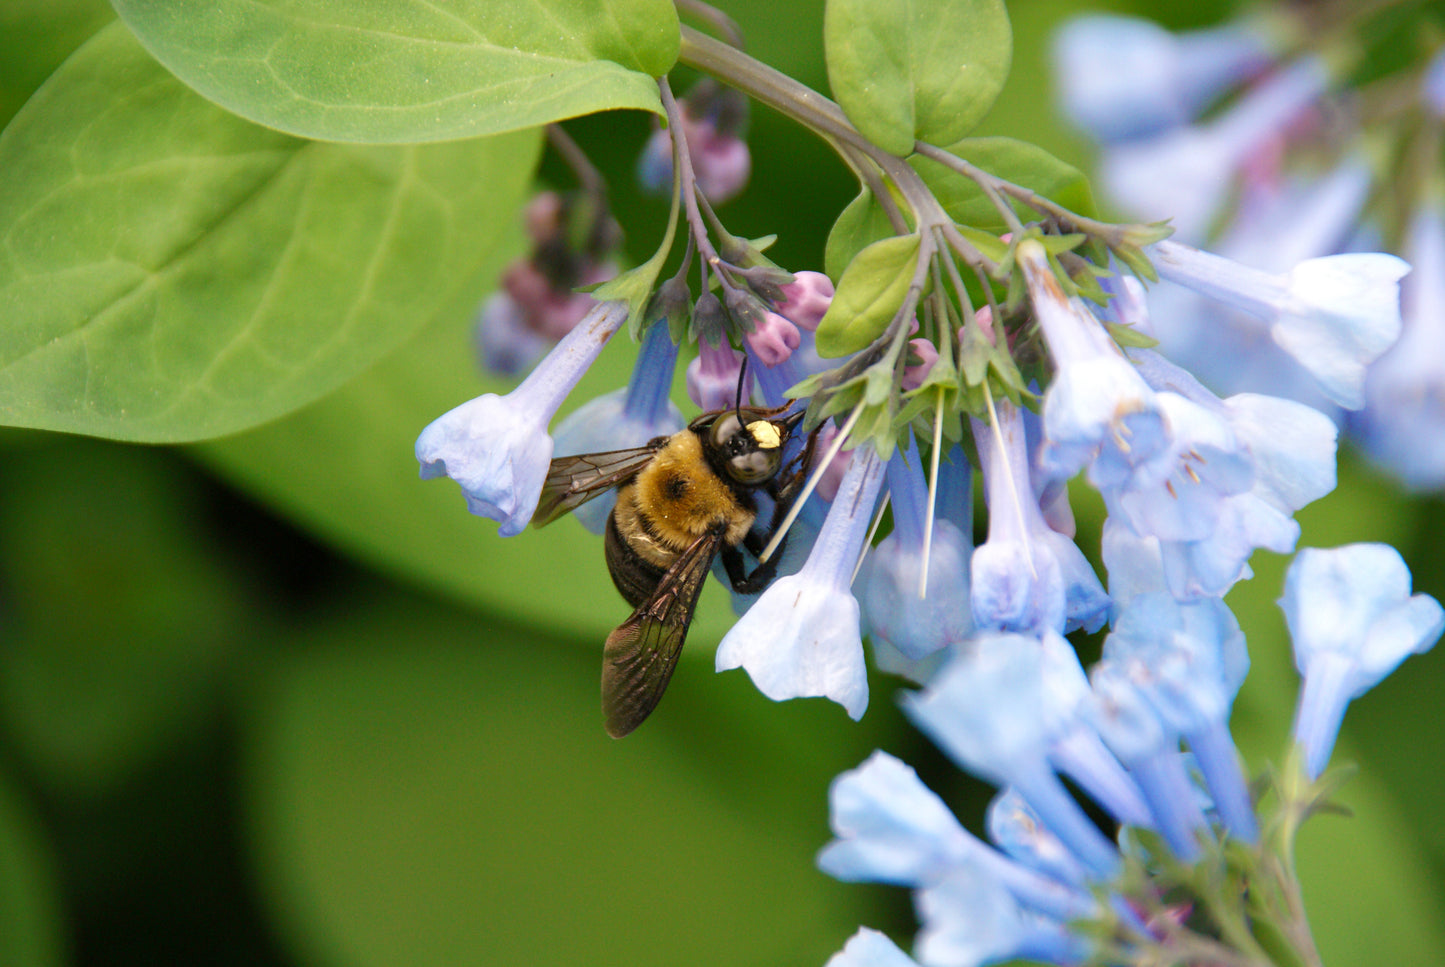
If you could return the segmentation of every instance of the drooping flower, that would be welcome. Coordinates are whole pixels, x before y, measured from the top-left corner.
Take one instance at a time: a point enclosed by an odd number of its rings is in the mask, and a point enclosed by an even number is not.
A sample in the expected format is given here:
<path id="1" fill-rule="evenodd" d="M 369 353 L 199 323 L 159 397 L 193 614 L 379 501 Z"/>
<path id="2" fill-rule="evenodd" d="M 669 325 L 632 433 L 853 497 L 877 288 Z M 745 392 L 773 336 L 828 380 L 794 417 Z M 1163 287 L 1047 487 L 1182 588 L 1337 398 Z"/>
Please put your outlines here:
<path id="1" fill-rule="evenodd" d="M 1053 55 L 1056 85 L 1065 115 L 1092 137 L 1106 143 L 1143 137 L 1192 121 L 1217 95 L 1267 66 L 1273 53 L 1269 35 L 1251 23 L 1237 22 L 1210 29 L 1173 33 L 1145 19 L 1113 15 L 1086 15 L 1070 19 L 1053 37 Z"/>
<path id="2" fill-rule="evenodd" d="M 888 464 L 887 477 L 895 529 L 867 555 L 858 582 L 864 630 L 876 648 L 883 644 L 898 650 L 906 659 L 919 660 L 947 646 L 963 642 L 973 630 L 968 573 L 973 534 L 962 532 L 952 520 L 940 516 L 933 520 L 931 535 L 925 535 L 928 493 L 916 440 L 911 440 L 908 450 L 898 450 Z M 925 566 L 927 570 L 927 588 L 922 585 Z"/>
<path id="3" fill-rule="evenodd" d="M 991 426 L 972 420 L 975 442 L 983 469 L 986 499 L 989 509 L 989 538 L 974 551 L 971 562 L 971 595 L 974 624 L 981 629 L 1040 632 L 1046 629 L 1058 632 L 1077 628 L 1096 629 L 1104 622 L 1110 604 L 1095 573 L 1072 539 L 1050 528 L 1042 515 L 1030 483 L 1023 421 L 1018 408 L 1002 400 L 997 407 L 997 422 Z"/>
<path id="4" fill-rule="evenodd" d="M 1067 642 L 1050 630 L 1041 637 L 1010 634 L 983 634 L 935 676 L 923 693 L 905 695 L 904 709 L 917 726 L 964 768 L 1000 786 L 1012 786 L 1096 877 L 1108 877 L 1119 867 L 1117 852 L 1067 792 L 1050 763 L 1055 747 L 1080 727 L 1089 686 Z"/>
<path id="5" fill-rule="evenodd" d="M 1135 690 L 1151 705 L 1153 717 L 1172 735 L 1183 737 L 1193 752 L 1224 825 L 1235 837 L 1252 843 L 1257 835 L 1252 804 L 1227 726 L 1232 704 L 1250 665 L 1243 635 L 1231 611 L 1217 598 L 1182 604 L 1166 593 L 1144 593 L 1129 600 L 1104 644 L 1103 664 L 1128 677 Z M 1184 815 L 1175 810 L 1177 828 L 1190 829 L 1198 825 L 1188 800 L 1181 796 Z M 1168 815 L 1170 807 L 1154 806 L 1155 815 Z"/>
<path id="6" fill-rule="evenodd" d="M 1055 366 L 1055 374 L 1046 394 L 1043 408 L 1044 446 L 1039 460 L 1048 474 L 1066 480 L 1087 465 L 1091 482 L 1098 487 L 1108 486 L 1128 476 L 1134 466 L 1153 457 L 1166 443 L 1164 424 L 1152 392 L 1098 320 L 1077 297 L 1064 295 L 1041 244 L 1028 239 L 1017 246 L 1017 263 L 1024 274 L 1034 311 Z"/>
<path id="7" fill-rule="evenodd" d="M 554 453 L 559 456 L 619 450 L 643 445 L 655 438 L 672 435 L 686 425 L 682 413 L 669 399 L 677 351 L 664 323 L 657 323 L 646 332 L 627 386 L 589 401 L 564 418 L 553 433 Z M 591 533 L 602 534 L 615 502 L 615 495 L 610 491 L 574 509 L 573 514 Z"/>
<path id="8" fill-rule="evenodd" d="M 484 394 L 447 412 L 427 426 L 418 437 L 415 448 L 422 479 L 449 476 L 460 484 L 470 512 L 498 521 L 501 536 L 516 536 L 531 520 L 553 453 L 553 440 L 546 429 L 558 408 L 629 314 L 625 302 L 599 303 L 577 327 L 564 337 L 515 390 L 506 395 Z"/>
<path id="9" fill-rule="evenodd" d="M 1341 406 L 1354 410 L 1362 407 L 1365 368 L 1393 344 L 1400 334 L 1399 281 L 1409 270 L 1409 264 L 1394 256 L 1381 253 L 1344 254 L 1306 260 L 1285 274 L 1273 274 L 1249 268 L 1222 257 L 1167 240 L 1151 247 L 1159 275 L 1267 321 L 1272 339 L 1310 372 L 1325 393 Z"/>
<path id="10" fill-rule="evenodd" d="M 855 451 L 839 491 L 803 568 L 796 574 L 777 579 L 727 633 L 716 652 L 717 671 L 744 667 L 761 692 L 775 700 L 808 696 L 824 696 L 841 704 L 852 719 L 860 718 L 867 706 L 868 688 L 859 623 L 859 605 L 849 589 L 883 479 L 885 464 L 870 446 Z"/>
<path id="11" fill-rule="evenodd" d="M 1429 650 L 1445 629 L 1445 609 L 1429 594 L 1411 594 L 1411 573 L 1396 550 L 1383 544 L 1355 544 L 1327 550 L 1308 548 L 1299 552 L 1287 573 L 1284 594 L 1280 601 L 1293 640 L 1296 664 L 1304 680 L 1294 727 L 1294 737 L 1304 750 L 1306 774 L 1313 779 L 1322 772 L 1329 759 L 1347 704 L 1382 680 L 1408 655 Z"/>
<path id="12" fill-rule="evenodd" d="M 1284 67 L 1251 90 L 1219 117 L 1201 124 L 1168 129 L 1156 137 L 1112 145 L 1101 160 L 1101 180 L 1107 193 L 1131 216 L 1148 221 L 1169 219 L 1179 238 L 1200 241 L 1243 164 L 1329 89 L 1329 72 L 1321 60 L 1306 58 Z"/>
<path id="13" fill-rule="evenodd" d="M 1151 350 L 1136 350 L 1130 354 L 1140 374 L 1156 392 L 1161 411 L 1170 417 L 1170 447 L 1104 496 L 1112 514 L 1105 527 L 1104 560 L 1110 572 L 1110 594 L 1123 595 L 1162 589 L 1159 580 L 1180 600 L 1222 595 L 1248 572 L 1246 561 L 1257 547 L 1283 553 L 1293 550 L 1299 530 L 1292 513 L 1334 489 L 1336 429 L 1328 418 L 1303 404 L 1267 396 L 1243 393 L 1222 401 L 1190 375 Z"/>

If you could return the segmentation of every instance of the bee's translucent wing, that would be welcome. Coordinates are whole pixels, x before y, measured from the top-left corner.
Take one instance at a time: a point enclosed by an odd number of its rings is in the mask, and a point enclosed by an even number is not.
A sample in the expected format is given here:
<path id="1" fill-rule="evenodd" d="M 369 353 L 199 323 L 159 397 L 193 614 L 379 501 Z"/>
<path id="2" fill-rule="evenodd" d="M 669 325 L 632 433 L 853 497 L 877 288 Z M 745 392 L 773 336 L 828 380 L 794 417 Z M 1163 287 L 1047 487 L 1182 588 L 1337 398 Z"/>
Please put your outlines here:
<path id="1" fill-rule="evenodd" d="M 602 677 L 602 702 L 607 732 L 618 739 L 635 729 L 657 706 L 674 672 L 700 593 L 722 538 L 720 532 L 711 532 L 698 538 L 665 572 L 653 593 L 606 640 Z"/>
<path id="2" fill-rule="evenodd" d="M 560 457 L 553 459 L 531 522 L 533 526 L 539 527 L 551 522 L 601 493 L 625 483 L 638 473 L 651 459 L 661 445 L 650 445 L 642 447 L 597 453 Z"/>

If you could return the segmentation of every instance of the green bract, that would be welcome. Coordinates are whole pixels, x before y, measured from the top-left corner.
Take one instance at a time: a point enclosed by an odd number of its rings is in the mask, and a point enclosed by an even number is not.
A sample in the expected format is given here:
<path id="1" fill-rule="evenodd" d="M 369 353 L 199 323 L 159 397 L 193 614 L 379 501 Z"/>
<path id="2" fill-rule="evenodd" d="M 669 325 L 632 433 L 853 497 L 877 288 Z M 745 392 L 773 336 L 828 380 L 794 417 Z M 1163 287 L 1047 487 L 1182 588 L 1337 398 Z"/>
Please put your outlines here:
<path id="1" fill-rule="evenodd" d="M 187 84 L 224 107 L 261 124 L 304 137 L 367 143 L 430 142 L 511 131 L 602 110 L 633 108 L 662 112 L 654 78 L 673 67 L 680 36 L 674 7 L 666 0 L 456 0 L 443 4 L 406 0 L 354 3 L 325 0 L 115 0 L 116 9 L 150 52 Z"/>
<path id="2" fill-rule="evenodd" d="M 914 276 L 920 240 L 917 234 L 885 239 L 868 246 L 853 259 L 839 282 L 836 293 L 816 332 L 818 351 L 827 358 L 846 355 L 865 348 L 881 335 L 895 316 Z"/>
<path id="3" fill-rule="evenodd" d="M 1012 37 L 1003 0 L 828 0 L 825 21 L 825 46 L 829 81 L 835 97 L 855 127 L 884 150 L 903 156 L 910 153 L 915 139 L 942 145 L 960 139 L 983 118 L 1001 90 L 1011 61 Z"/>
<path id="4" fill-rule="evenodd" d="M 495 244 L 499 228 L 512 223 L 537 154 L 537 133 L 422 147 L 362 147 L 302 141 L 247 123 L 202 99 L 164 71 L 119 24 L 106 28 L 67 61 L 0 135 L 0 165 L 8 185 L 0 200 L 0 233 L 8 240 L 0 259 L 0 420 L 6 424 L 152 442 L 192 440 L 241 430 L 281 415 L 334 389 L 400 344 L 455 293 Z"/>

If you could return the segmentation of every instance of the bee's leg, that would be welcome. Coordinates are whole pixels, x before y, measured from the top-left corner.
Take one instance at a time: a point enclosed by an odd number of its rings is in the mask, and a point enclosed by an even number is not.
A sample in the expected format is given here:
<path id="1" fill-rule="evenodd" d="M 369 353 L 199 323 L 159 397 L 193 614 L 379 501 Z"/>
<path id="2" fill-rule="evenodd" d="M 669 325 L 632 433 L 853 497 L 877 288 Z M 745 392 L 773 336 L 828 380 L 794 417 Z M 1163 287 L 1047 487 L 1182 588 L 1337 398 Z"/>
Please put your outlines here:
<path id="1" fill-rule="evenodd" d="M 747 571 L 746 561 L 741 553 L 735 546 L 723 544 L 719 553 L 734 591 L 744 594 L 752 594 L 763 590 L 772 580 L 776 572 L 777 553 L 767 562 L 760 564 L 750 572 Z M 756 556 L 760 554 L 765 544 L 762 538 L 750 532 L 744 540 L 744 545 Z"/>
<path id="2" fill-rule="evenodd" d="M 801 489 L 806 479 L 815 455 L 818 437 L 824 424 L 819 424 L 808 436 L 803 449 L 790 461 L 786 480 L 776 491 L 779 499 L 790 504 L 793 498 Z"/>

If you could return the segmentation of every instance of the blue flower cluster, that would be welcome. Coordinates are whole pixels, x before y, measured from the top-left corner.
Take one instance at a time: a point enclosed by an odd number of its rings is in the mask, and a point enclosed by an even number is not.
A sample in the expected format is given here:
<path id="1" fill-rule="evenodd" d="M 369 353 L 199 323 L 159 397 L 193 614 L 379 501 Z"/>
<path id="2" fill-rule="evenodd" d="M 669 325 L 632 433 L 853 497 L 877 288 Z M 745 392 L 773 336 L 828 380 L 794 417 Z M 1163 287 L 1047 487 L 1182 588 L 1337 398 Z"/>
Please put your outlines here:
<path id="1" fill-rule="evenodd" d="M 983 634 L 903 703 L 906 712 L 958 765 L 1000 787 L 988 815 L 989 842 L 968 833 L 909 766 L 881 751 L 835 781 L 830 794 L 835 840 L 820 853 L 819 866 L 843 880 L 883 882 L 911 887 L 922 927 L 910 958 L 878 931 L 862 929 L 830 963 L 830 967 L 962 967 L 1021 958 L 1062 964 L 1211 962 L 1211 936 L 1185 924 L 1180 899 L 1146 876 L 1123 876 L 1127 867 L 1157 872 L 1171 861 L 1225 863 L 1224 838 L 1260 850 L 1261 831 L 1228 727 L 1229 708 L 1248 668 L 1244 637 L 1227 607 L 1215 598 L 1186 604 L 1156 591 L 1137 595 L 1122 608 L 1098 662 L 1086 676 L 1069 644 L 1057 635 Z M 1329 758 L 1345 707 L 1411 654 L 1428 649 L 1445 629 L 1445 610 L 1430 596 L 1410 593 L 1410 574 L 1397 553 L 1384 545 L 1358 544 L 1330 550 L 1302 550 L 1289 569 L 1282 600 L 1303 682 L 1294 730 L 1307 780 L 1317 779 Z M 1062 776 L 1074 782 L 1126 832 L 1117 844 L 1104 835 L 1065 788 Z M 1146 851 L 1138 831 L 1153 833 L 1164 847 Z"/>
<path id="2" fill-rule="evenodd" d="M 913 214 L 915 232 L 863 249 L 869 277 L 846 298 L 820 273 L 787 273 L 723 228 L 708 204 L 683 110 L 660 83 L 670 126 L 674 213 L 686 208 L 689 238 L 679 274 L 657 287 L 662 255 L 594 294 L 599 300 L 511 394 L 482 396 L 436 419 L 415 444 L 423 477 L 451 476 L 473 510 L 514 536 L 531 520 L 553 455 L 634 447 L 684 425 L 668 396 L 682 340 L 698 346 L 686 383 L 695 404 L 712 411 L 748 400 L 807 409 L 815 462 L 783 528 L 792 527 L 773 582 L 758 595 L 734 595 L 740 617 L 716 649 L 717 670 L 743 668 L 768 698 L 828 697 L 856 720 L 869 704 L 864 638 L 878 666 L 925 686 L 904 699 L 908 715 L 963 768 L 999 786 L 986 841 L 967 832 L 907 766 L 881 752 L 833 785 L 834 842 L 819 859 L 830 874 L 911 886 L 923 927 L 913 954 L 922 965 L 975 965 L 1022 956 L 1060 963 L 1222 962 L 1219 936 L 1248 937 L 1248 922 L 1290 912 L 1252 908 L 1211 934 L 1176 905 L 1181 865 L 1215 863 L 1216 883 L 1261 875 L 1239 859 L 1272 849 L 1229 730 L 1229 712 L 1249 665 L 1243 632 L 1223 600 L 1258 548 L 1292 553 L 1301 534 L 1294 513 L 1334 489 L 1337 427 L 1330 415 L 1276 388 L 1309 383 L 1299 395 L 1334 414 L 1371 405 L 1373 376 L 1404 329 L 1400 285 L 1410 266 L 1395 255 L 1293 243 L 1290 224 L 1263 225 L 1248 238 L 1279 240 L 1256 266 L 1186 244 L 1215 214 L 1254 142 L 1325 95 L 1331 79 L 1322 59 L 1300 56 L 1276 68 L 1280 52 L 1248 24 L 1183 38 L 1134 21 L 1095 20 L 1076 27 L 1060 46 L 1069 64 L 1109 43 L 1153 79 L 1149 85 L 1072 84 L 1074 115 L 1120 143 L 1118 184 L 1142 189 L 1177 162 L 1166 189 L 1184 241 L 1157 225 L 1110 226 L 1049 204 L 1026 226 L 1003 195 L 1037 206 L 1037 197 L 937 148 L 920 144 L 998 200 L 1008 233 L 962 232 L 905 163 L 878 158 Z M 1388 547 L 1360 545 L 1298 554 L 1282 598 L 1304 681 L 1296 727 L 1302 788 L 1315 789 L 1348 702 L 1441 633 L 1445 615 L 1432 597 L 1411 594 L 1408 570 Z M 584 405 L 548 435 L 561 401 L 629 317 L 643 347 L 629 386 Z M 1108 509 L 1100 549 L 1107 585 L 1075 541 L 1068 486 L 1082 477 Z M 1310 185 L 1309 224 L 1350 208 L 1360 180 L 1343 168 Z M 881 934 L 862 931 L 834 961 L 839 967 L 915 963 Z M 1238 376 L 1285 361 L 1294 372 L 1221 396 L 1205 385 L 1221 350 Z M 1257 87 L 1213 121 L 1189 124 L 1225 85 L 1261 75 Z M 1086 672 L 1064 635 L 1107 628 L 1102 660 Z M 848 341 L 859 316 L 876 325 L 854 356 L 824 361 L 817 348 Z M 980 472 L 988 529 L 974 547 L 973 470 Z M 1117 839 L 1095 825 L 1065 779 L 1122 829 Z M 875 292 L 873 274 L 898 251 L 910 256 L 895 280 Z M 685 277 L 699 255 L 701 294 L 694 301 Z M 601 530 L 608 508 L 600 503 L 583 523 Z M 887 506 L 893 526 L 874 545 Z M 1146 296 L 1141 278 L 1166 281 Z"/>
<path id="3" fill-rule="evenodd" d="M 1366 77 L 1354 70 L 1373 27 L 1316 21 L 1333 16 L 1368 17 L 1372 11 L 1346 4 L 1333 10 L 1304 6 L 1267 18 L 1252 16 L 1209 29 L 1174 34 L 1146 20 L 1094 15 L 1069 22 L 1055 37 L 1057 87 L 1065 115 L 1101 144 L 1100 181 L 1106 194 L 1130 217 L 1170 218 L 1177 241 L 1195 243 L 1274 275 L 1244 289 L 1226 312 L 1170 282 L 1187 273 L 1198 282 L 1211 271 L 1207 260 L 1178 263 L 1161 251 L 1156 263 L 1167 282 L 1150 294 L 1162 350 L 1219 392 L 1265 391 L 1313 404 L 1349 429 L 1364 450 L 1415 490 L 1445 488 L 1445 450 L 1434 444 L 1445 431 L 1445 188 L 1438 163 L 1445 136 L 1445 54 L 1426 29 L 1416 51 L 1395 49 L 1387 72 Z M 1385 246 L 1416 267 L 1402 287 L 1402 332 L 1362 331 L 1346 317 L 1357 291 L 1348 275 L 1391 274 L 1401 266 L 1344 253 Z M 1269 306 L 1311 299 L 1318 314 L 1341 314 L 1325 339 L 1281 324 Z M 1345 288 L 1322 285 L 1316 273 L 1325 273 Z M 1311 47 L 1321 37 L 1335 38 L 1327 50 Z M 1355 260 L 1350 274 L 1339 274 L 1340 260 Z"/>

